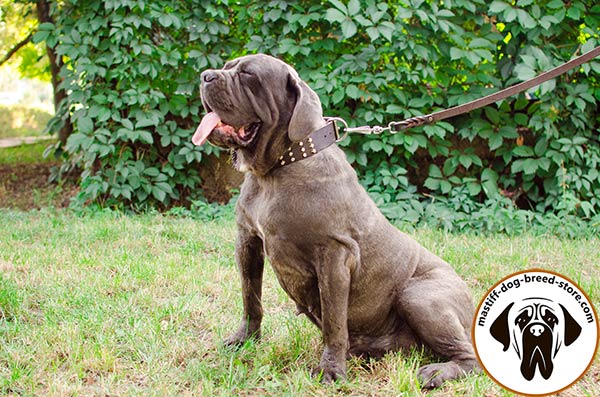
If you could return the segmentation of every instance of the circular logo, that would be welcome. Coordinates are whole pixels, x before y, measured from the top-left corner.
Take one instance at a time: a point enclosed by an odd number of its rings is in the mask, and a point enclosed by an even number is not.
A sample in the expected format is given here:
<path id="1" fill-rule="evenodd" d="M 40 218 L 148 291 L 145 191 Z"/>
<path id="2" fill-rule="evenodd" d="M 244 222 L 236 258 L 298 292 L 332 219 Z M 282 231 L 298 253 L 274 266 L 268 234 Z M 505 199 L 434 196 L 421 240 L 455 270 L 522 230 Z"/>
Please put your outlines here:
<path id="1" fill-rule="evenodd" d="M 586 294 L 573 281 L 562 275 L 541 269 L 534 269 L 513 274 L 501 280 L 486 293 L 477 309 L 472 328 L 472 338 L 477 356 L 487 374 L 502 387 L 520 394 L 540 396 L 554 393 L 569 387 L 582 377 L 592 363 L 598 344 L 598 319 L 594 308 Z"/>

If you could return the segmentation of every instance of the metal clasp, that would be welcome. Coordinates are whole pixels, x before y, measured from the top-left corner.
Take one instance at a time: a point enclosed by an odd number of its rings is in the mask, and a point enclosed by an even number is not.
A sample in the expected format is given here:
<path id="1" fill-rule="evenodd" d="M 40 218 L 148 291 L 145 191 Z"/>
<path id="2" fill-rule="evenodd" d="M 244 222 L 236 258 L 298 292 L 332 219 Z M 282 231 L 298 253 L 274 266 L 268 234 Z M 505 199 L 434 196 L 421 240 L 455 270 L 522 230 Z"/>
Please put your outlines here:
<path id="1" fill-rule="evenodd" d="M 346 121 L 339 117 L 324 117 L 327 122 L 334 122 L 339 121 L 343 126 L 343 133 L 340 138 L 337 129 L 337 124 L 335 129 L 336 131 L 336 143 L 342 140 L 350 133 L 357 133 L 367 135 L 373 134 L 378 135 L 386 131 L 394 131 L 391 127 L 392 122 L 387 127 L 377 126 L 369 126 L 349 127 Z"/>
<path id="2" fill-rule="evenodd" d="M 348 134 L 349 130 L 347 122 L 343 119 L 339 117 L 324 117 L 324 118 L 328 123 L 332 122 L 334 126 L 334 130 L 336 138 L 336 142 L 340 142 L 341 140 L 345 139 Z M 336 122 L 340 122 L 343 126 L 339 127 L 336 123 Z M 340 127 L 342 129 L 342 133 L 340 136 L 340 130 L 339 132 Z"/>

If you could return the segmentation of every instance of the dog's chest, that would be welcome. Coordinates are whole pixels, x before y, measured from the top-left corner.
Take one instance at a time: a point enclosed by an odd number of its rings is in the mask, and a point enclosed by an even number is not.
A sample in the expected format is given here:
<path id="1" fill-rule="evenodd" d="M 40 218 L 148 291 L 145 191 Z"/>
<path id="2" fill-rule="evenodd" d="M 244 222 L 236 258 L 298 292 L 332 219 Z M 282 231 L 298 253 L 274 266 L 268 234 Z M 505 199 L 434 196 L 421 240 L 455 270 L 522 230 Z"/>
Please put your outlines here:
<path id="1" fill-rule="evenodd" d="M 307 213 L 304 206 L 299 206 L 295 198 L 288 195 L 284 195 L 277 189 L 267 187 L 253 186 L 252 193 L 242 197 L 243 201 L 242 207 L 250 227 L 265 243 L 282 244 L 305 240 L 307 236 L 305 230 L 311 228 L 311 215 Z"/>
<path id="2" fill-rule="evenodd" d="M 253 230 L 263 242 L 263 249 L 282 287 L 292 299 L 302 307 L 306 307 L 310 310 L 319 304 L 314 298 L 319 296 L 318 291 L 316 274 L 314 269 L 315 257 L 315 243 L 311 234 L 307 233 L 309 220 L 305 219 L 306 214 L 294 208 L 293 204 L 279 199 L 268 191 L 260 191 L 244 204 Z"/>

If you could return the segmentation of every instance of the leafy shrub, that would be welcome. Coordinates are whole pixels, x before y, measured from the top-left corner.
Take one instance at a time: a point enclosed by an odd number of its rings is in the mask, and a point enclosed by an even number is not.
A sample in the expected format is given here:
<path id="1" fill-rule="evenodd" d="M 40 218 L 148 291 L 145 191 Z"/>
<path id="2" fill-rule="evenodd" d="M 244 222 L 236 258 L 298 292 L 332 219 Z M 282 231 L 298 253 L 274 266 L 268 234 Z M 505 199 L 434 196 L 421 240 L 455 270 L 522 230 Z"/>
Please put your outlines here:
<path id="1" fill-rule="evenodd" d="M 327 114 L 343 117 L 353 125 L 382 124 L 460 104 L 529 78 L 599 44 L 600 8 L 594 0 L 546 1 L 519 0 L 515 2 L 472 0 L 427 1 L 423 0 L 389 1 L 360 0 L 315 2 L 261 1 L 216 2 L 199 0 L 184 2 L 93 1 L 64 3 L 56 25 L 43 25 L 36 39 L 45 39 L 68 60 L 63 73 L 66 85 L 72 92 L 61 116 L 71 115 L 77 129 L 65 148 L 70 160 L 83 167 L 81 199 L 140 206 L 151 202 L 166 205 L 197 199 L 198 176 L 195 169 L 212 147 L 195 148 L 188 142 L 201 111 L 198 96 L 198 72 L 207 67 L 220 67 L 224 60 L 254 51 L 275 55 L 294 65 L 320 96 Z M 476 208 L 498 208 L 500 217 L 506 200 L 520 208 L 591 218 L 600 212 L 600 153 L 598 104 L 600 100 L 600 62 L 593 61 L 529 92 L 446 122 L 394 134 L 375 136 L 353 136 L 342 144 L 365 186 L 390 219 L 417 219 L 442 207 L 454 206 L 471 215 Z M 437 198 L 433 207 L 422 198 Z"/>
<path id="2" fill-rule="evenodd" d="M 229 32 L 227 9 L 207 1 L 183 2 L 92 1 L 88 2 L 66 2 L 56 16 L 57 24 L 43 23 L 34 40 L 46 40 L 65 60 L 62 86 L 70 92 L 66 102 L 49 127 L 56 128 L 69 116 L 77 128 L 64 147 L 67 157 L 66 168 L 73 164 L 82 168 L 80 202 L 98 202 L 104 205 L 124 204 L 134 208 L 142 208 L 149 204 L 171 205 L 184 200 L 197 198 L 199 178 L 197 168 L 203 157 L 214 150 L 210 145 L 200 149 L 193 146 L 190 140 L 201 106 L 198 89 L 199 72 L 209 66 L 219 66 L 223 59 L 214 54 L 231 52 L 223 36 Z"/>

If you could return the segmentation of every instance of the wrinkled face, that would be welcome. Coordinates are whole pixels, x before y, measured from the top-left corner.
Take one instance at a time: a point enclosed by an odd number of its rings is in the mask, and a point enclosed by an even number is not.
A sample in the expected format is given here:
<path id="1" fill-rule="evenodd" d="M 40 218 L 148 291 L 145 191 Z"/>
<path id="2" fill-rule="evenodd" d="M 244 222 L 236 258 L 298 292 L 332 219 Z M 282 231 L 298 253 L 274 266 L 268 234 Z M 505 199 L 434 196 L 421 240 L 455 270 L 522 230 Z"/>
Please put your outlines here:
<path id="1" fill-rule="evenodd" d="M 532 380 L 537 370 L 544 379 L 549 379 L 554 369 L 553 361 L 562 345 L 569 346 L 577 340 L 581 332 L 581 327 L 564 306 L 549 299 L 541 297 L 533 297 L 509 304 L 496 319 L 490 328 L 490 332 L 495 339 L 502 344 L 505 353 L 511 345 L 521 361 L 520 370 L 525 379 Z"/>
<path id="2" fill-rule="evenodd" d="M 299 140 L 310 134 L 315 126 L 322 120 L 320 102 L 317 95 L 301 81 L 295 70 L 285 63 L 270 56 L 260 54 L 243 57 L 227 62 L 221 70 L 206 70 L 201 75 L 201 97 L 207 114 L 202 120 L 192 139 L 194 144 L 201 145 L 207 140 L 216 146 L 233 149 L 236 153 L 237 166 L 243 171 L 250 170 L 265 174 L 275 162 L 280 153 L 294 140 Z"/>
<path id="3" fill-rule="evenodd" d="M 559 345 L 559 334 L 558 325 L 560 321 L 558 317 L 562 312 L 550 301 L 539 298 L 537 299 L 527 299 L 514 308 L 509 320 L 513 325 L 513 331 L 515 335 L 515 347 L 522 358 L 521 371 L 526 379 L 533 379 L 537 367 L 542 376 L 547 379 L 551 374 L 553 369 L 552 362 L 555 352 Z"/>

